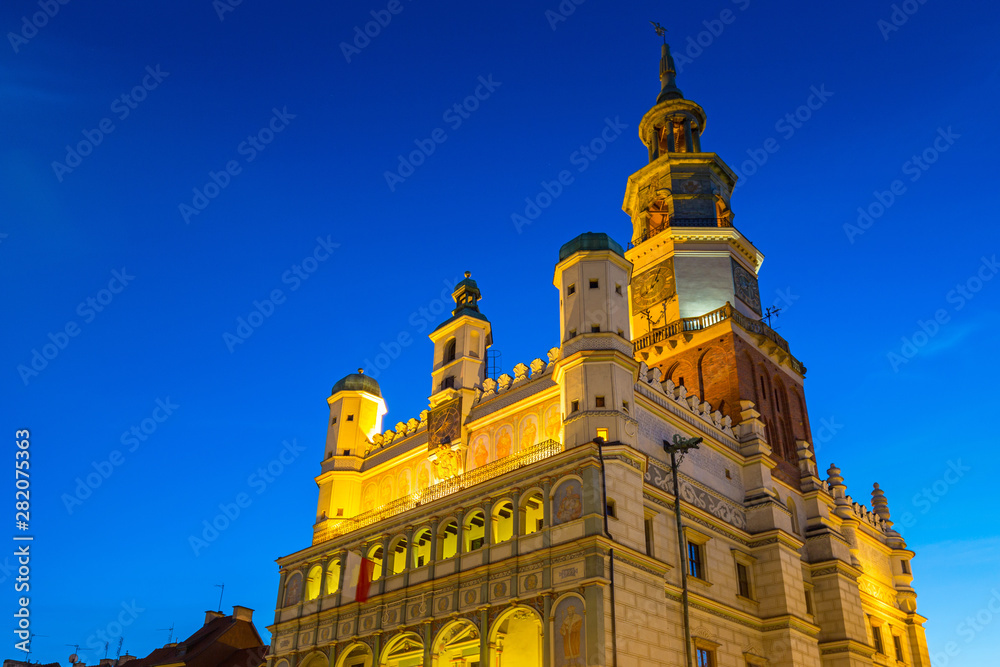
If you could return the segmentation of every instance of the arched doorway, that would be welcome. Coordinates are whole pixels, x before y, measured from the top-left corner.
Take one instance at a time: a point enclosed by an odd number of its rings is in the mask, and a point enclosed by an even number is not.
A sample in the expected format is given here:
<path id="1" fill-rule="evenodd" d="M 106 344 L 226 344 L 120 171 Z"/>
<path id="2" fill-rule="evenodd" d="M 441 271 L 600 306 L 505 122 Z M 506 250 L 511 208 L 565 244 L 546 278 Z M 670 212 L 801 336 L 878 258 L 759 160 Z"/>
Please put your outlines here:
<path id="1" fill-rule="evenodd" d="M 411 631 L 392 638 L 386 645 L 379 663 L 379 667 L 423 667 L 423 643 L 419 636 Z"/>
<path id="2" fill-rule="evenodd" d="M 467 665 L 478 662 L 480 658 L 480 634 L 478 628 L 468 620 L 458 620 L 442 628 L 432 646 L 432 667 L 451 667 L 463 659 Z"/>
<path id="3" fill-rule="evenodd" d="M 360 643 L 346 647 L 338 659 L 335 667 L 373 667 L 373 661 L 371 649 L 367 645 Z M 312 662 L 308 662 L 305 667 L 321 667 L 320 662 L 313 666 Z"/>
<path id="4" fill-rule="evenodd" d="M 535 611 L 527 607 L 516 607 L 500 615 L 489 632 L 490 650 L 489 667 L 541 667 L 543 646 L 542 641 L 542 621 Z"/>

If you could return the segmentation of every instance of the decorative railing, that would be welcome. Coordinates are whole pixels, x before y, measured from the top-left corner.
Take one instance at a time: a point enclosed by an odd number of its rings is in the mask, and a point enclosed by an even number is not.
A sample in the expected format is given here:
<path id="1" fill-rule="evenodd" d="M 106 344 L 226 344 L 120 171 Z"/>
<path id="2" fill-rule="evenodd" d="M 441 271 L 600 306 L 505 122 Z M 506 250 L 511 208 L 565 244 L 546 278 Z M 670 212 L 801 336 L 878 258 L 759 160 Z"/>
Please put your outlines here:
<path id="1" fill-rule="evenodd" d="M 637 237 L 631 240 L 627 247 L 630 249 L 636 246 L 671 227 L 703 227 L 707 228 L 716 227 L 730 227 L 732 226 L 728 217 L 682 218 L 672 217 L 663 223 L 652 229 L 647 230 Z"/>
<path id="2" fill-rule="evenodd" d="M 507 473 L 537 462 L 562 452 L 562 444 L 553 440 L 546 440 L 519 452 L 476 468 L 468 472 L 441 481 L 421 491 L 417 491 L 374 509 L 346 519 L 323 519 L 314 526 L 314 543 L 331 539 L 382 521 L 426 503 L 434 501 Z"/>
<path id="3" fill-rule="evenodd" d="M 724 306 L 701 316 L 676 320 L 664 326 L 649 332 L 633 341 L 635 350 L 638 351 L 661 342 L 681 333 L 705 329 L 725 320 L 731 318 L 741 327 L 750 333 L 765 337 L 789 355 L 789 361 L 792 369 L 804 376 L 806 372 L 806 367 L 791 355 L 787 341 L 761 321 L 752 319 L 740 312 L 727 302 Z"/>

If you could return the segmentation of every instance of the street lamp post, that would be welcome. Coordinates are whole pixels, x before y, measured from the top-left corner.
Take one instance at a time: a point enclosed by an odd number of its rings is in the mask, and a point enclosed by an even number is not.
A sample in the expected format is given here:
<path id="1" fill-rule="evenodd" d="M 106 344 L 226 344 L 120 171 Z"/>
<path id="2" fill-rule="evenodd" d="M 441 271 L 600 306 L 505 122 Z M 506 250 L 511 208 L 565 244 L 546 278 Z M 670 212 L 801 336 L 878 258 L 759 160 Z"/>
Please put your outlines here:
<path id="1" fill-rule="evenodd" d="M 670 455 L 670 462 L 675 500 L 675 511 L 678 547 L 679 560 L 678 564 L 681 570 L 683 619 L 685 640 L 686 667 L 694 667 L 693 663 L 689 611 L 688 572 L 685 566 L 686 559 L 679 488 L 678 475 L 678 467 L 684 456 L 690 449 L 695 449 L 703 441 L 702 437 L 685 438 L 680 434 L 674 434 L 672 445 L 668 440 L 663 440 L 664 451 Z"/>

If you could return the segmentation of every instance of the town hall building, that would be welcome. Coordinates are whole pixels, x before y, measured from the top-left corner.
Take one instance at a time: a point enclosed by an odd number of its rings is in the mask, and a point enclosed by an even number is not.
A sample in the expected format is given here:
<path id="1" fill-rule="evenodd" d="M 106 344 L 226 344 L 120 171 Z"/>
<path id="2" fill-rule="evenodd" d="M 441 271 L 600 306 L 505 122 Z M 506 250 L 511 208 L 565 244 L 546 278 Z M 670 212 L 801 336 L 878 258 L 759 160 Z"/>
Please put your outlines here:
<path id="1" fill-rule="evenodd" d="M 893 526 L 886 497 L 875 483 L 868 505 L 851 497 L 842 470 L 817 468 L 804 388 L 805 365 L 792 354 L 789 344 L 763 321 L 757 276 L 764 256 L 737 228 L 730 200 L 737 176 L 718 155 L 703 148 L 706 112 L 679 90 L 668 46 L 660 62 L 661 93 L 638 127 L 649 161 L 627 179 L 623 208 L 633 227 L 625 249 L 605 233 L 581 233 L 553 254 L 561 336 L 550 349 L 494 378 L 487 373 L 487 353 L 495 336 L 471 274 L 454 287 L 455 310 L 429 335 L 434 345 L 427 410 L 394 425 L 383 424 L 387 400 L 376 381 L 359 370 L 332 387 L 311 546 L 279 559 L 280 579 L 268 667 L 677 667 L 930 666 L 910 565 L 914 554 Z M 346 563 L 352 552 L 373 562 L 368 598 L 359 602 Z M 691 447 L 679 458 L 676 495 L 668 446 L 679 442 Z"/>

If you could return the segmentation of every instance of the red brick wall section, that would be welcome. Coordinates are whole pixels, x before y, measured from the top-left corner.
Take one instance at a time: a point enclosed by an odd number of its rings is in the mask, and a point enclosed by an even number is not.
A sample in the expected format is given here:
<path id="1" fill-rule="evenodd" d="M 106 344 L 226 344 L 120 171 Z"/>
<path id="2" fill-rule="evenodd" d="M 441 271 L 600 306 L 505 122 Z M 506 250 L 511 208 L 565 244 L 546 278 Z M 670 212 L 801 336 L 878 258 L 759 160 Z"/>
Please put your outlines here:
<path id="1" fill-rule="evenodd" d="M 802 384 L 790 379 L 767 355 L 732 332 L 723 335 L 708 344 L 678 352 L 656 364 L 662 372 L 664 381 L 670 378 L 676 385 L 683 379 L 689 395 L 696 395 L 730 417 L 735 425 L 740 420 L 739 403 L 741 399 L 754 401 L 767 427 L 767 437 L 784 476 L 798 481 L 796 440 L 811 440 L 807 411 Z"/>

